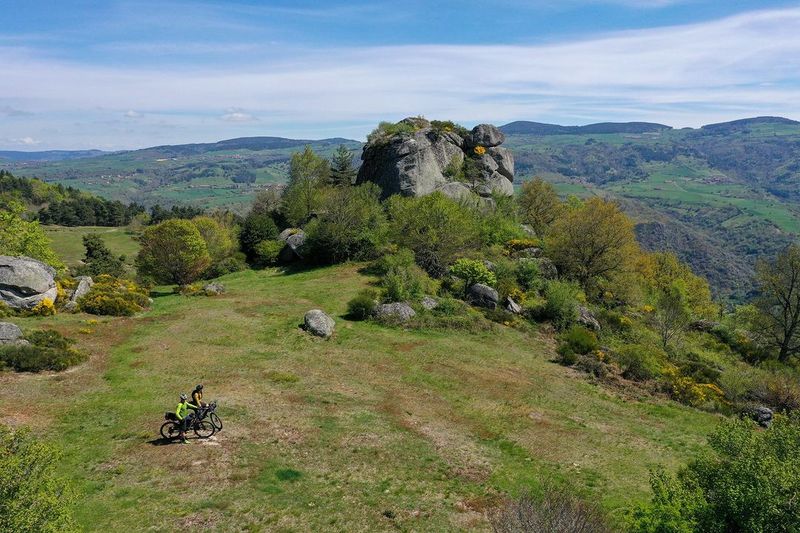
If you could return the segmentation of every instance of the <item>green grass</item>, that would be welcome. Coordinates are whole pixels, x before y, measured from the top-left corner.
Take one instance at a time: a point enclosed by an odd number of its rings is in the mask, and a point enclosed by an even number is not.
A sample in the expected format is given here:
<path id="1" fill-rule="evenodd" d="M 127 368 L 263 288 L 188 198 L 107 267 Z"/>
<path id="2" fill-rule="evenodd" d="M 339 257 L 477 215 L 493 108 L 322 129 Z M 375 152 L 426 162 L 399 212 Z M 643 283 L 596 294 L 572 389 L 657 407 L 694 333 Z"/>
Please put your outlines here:
<path id="1" fill-rule="evenodd" d="M 89 316 L 71 315 L 17 320 L 24 328 L 53 327 L 76 338 L 91 357 L 86 364 L 59 375 L 0 375 L 2 422 L 31 425 L 64 448 L 63 472 L 74 480 L 80 493 L 76 518 L 89 531 L 193 529 L 271 531 L 417 531 L 488 530 L 483 512 L 503 495 L 551 481 L 570 485 L 620 516 L 622 510 L 648 497 L 648 468 L 659 463 L 674 469 L 698 452 L 717 417 L 667 401 L 631 399 L 588 382 L 585 377 L 553 363 L 553 340 L 547 336 L 502 328 L 492 333 L 412 331 L 344 319 L 347 301 L 370 282 L 351 265 L 285 275 L 275 271 L 246 271 L 221 278 L 228 292 L 222 297 L 189 298 L 162 292 L 148 313 L 129 319 L 102 319 L 91 335 L 77 335 Z M 204 382 L 207 399 L 217 399 L 225 428 L 212 442 L 162 446 L 156 439 L 164 411 L 175 408 L 178 393 Z M 313 338 L 297 328 L 306 310 L 320 307 L 335 317 L 337 332 L 329 342 Z"/>
<path id="2" fill-rule="evenodd" d="M 98 233 L 110 250 L 116 255 L 125 255 L 127 264 L 131 265 L 139 249 L 139 245 L 135 238 L 126 227 L 91 227 L 87 226 L 77 227 L 49 226 L 42 226 L 46 234 L 52 241 L 52 246 L 54 250 L 68 266 L 73 267 L 80 264 L 85 252 L 82 241 L 83 236 L 90 233 Z"/>

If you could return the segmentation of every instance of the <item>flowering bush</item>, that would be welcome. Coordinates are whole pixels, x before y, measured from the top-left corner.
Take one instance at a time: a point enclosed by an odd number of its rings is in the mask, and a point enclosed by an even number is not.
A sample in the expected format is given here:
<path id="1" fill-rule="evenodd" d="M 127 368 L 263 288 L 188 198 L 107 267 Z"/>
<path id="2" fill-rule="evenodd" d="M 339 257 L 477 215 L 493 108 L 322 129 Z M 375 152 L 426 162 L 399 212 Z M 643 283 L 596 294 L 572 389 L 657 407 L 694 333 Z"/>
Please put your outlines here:
<path id="1" fill-rule="evenodd" d="M 100 275 L 88 294 L 79 299 L 78 303 L 81 310 L 88 313 L 97 315 L 130 316 L 145 309 L 149 304 L 149 298 L 146 290 L 130 281 L 116 278 L 106 275 Z"/>
<path id="2" fill-rule="evenodd" d="M 56 314 L 56 309 L 53 300 L 45 298 L 37 304 L 30 310 L 30 314 L 34 316 L 52 316 Z"/>
<path id="3" fill-rule="evenodd" d="M 673 397 L 680 402 L 696 407 L 700 407 L 705 405 L 722 403 L 724 399 L 724 392 L 716 385 L 709 383 L 699 383 L 690 377 L 682 376 L 678 368 L 672 365 L 663 370 L 663 374 Z"/>
<path id="4" fill-rule="evenodd" d="M 479 145 L 474 148 L 474 153 L 479 156 L 483 156 L 486 152 L 486 148 L 482 146 Z"/>

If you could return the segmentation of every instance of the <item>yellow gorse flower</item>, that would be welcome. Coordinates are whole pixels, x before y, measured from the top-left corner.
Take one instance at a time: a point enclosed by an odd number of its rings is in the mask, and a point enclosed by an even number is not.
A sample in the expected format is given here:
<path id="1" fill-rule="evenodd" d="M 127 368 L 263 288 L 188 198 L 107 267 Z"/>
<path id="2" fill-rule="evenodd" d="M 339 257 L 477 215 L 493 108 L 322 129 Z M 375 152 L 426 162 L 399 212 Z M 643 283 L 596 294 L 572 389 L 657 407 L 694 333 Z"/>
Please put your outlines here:
<path id="1" fill-rule="evenodd" d="M 486 148 L 482 146 L 479 145 L 474 148 L 474 153 L 477 155 L 481 156 L 485 154 L 486 152 Z"/>

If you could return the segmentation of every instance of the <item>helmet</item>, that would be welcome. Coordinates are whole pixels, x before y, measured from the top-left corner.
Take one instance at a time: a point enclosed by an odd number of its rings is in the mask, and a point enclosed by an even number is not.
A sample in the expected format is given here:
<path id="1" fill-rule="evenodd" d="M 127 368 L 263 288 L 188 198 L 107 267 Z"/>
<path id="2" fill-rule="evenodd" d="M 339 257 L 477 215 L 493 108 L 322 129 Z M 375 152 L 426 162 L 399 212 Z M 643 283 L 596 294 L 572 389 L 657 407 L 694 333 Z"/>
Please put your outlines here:
<path id="1" fill-rule="evenodd" d="M 185 393 L 181 393 L 180 395 L 180 399 L 183 401 L 187 400 L 187 395 Z"/>
<path id="2" fill-rule="evenodd" d="M 199 384 L 196 386 L 196 390 L 201 390 L 203 389 L 203 385 L 201 384 Z"/>

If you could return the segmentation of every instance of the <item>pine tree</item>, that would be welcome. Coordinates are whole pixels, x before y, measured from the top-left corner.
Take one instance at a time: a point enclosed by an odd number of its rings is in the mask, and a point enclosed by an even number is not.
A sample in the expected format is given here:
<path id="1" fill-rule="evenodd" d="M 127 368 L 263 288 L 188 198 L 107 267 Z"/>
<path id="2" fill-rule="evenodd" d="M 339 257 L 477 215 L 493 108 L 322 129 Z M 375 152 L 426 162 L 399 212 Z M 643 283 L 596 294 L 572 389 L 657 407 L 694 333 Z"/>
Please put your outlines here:
<path id="1" fill-rule="evenodd" d="M 353 153 L 344 145 L 339 145 L 331 160 L 331 167 L 329 180 L 332 185 L 337 186 L 346 186 L 354 184 L 357 172 L 353 164 Z"/>

